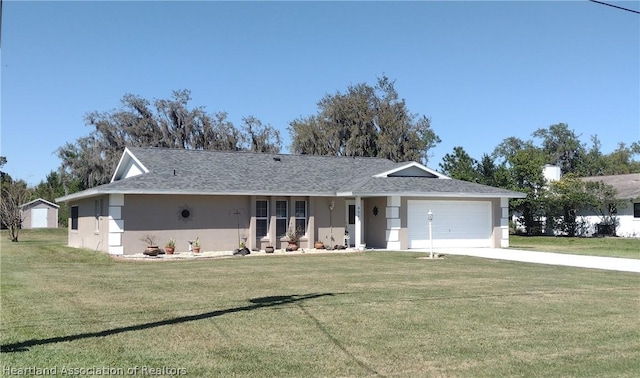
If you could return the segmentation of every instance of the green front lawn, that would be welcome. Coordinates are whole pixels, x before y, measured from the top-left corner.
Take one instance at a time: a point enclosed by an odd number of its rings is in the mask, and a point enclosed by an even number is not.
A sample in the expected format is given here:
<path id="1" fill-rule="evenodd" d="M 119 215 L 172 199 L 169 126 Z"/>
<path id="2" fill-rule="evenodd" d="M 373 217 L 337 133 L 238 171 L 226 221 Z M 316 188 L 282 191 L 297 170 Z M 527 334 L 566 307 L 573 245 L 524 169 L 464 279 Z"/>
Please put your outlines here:
<path id="1" fill-rule="evenodd" d="M 616 237 L 596 238 L 579 238 L 544 236 L 526 236 L 510 235 L 510 248 L 518 249 L 586 255 L 593 255 L 611 257 L 633 258 L 640 259 L 640 239 L 636 238 L 620 238 Z"/>
<path id="2" fill-rule="evenodd" d="M 639 274 L 517 263 L 456 256 L 433 261 L 416 258 L 425 254 L 384 252 L 311 255 L 285 255 L 169 262 L 115 261 L 101 253 L 64 247 L 64 232 L 43 237 L 41 232 L 25 232 L 21 243 L 10 243 L 2 232 L 0 344 L 3 369 L 32 367 L 77 372 L 109 368 L 116 372 L 172 372 L 195 376 L 284 376 L 291 377 L 438 376 L 455 377 L 551 376 L 636 377 L 640 362 L 640 330 L 637 325 Z"/>

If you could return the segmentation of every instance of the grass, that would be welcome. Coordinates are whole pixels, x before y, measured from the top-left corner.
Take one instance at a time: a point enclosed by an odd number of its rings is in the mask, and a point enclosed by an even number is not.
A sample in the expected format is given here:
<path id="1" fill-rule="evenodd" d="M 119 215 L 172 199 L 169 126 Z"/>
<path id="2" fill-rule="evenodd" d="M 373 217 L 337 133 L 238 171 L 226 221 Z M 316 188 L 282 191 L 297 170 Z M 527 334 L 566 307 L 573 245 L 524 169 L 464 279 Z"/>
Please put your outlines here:
<path id="1" fill-rule="evenodd" d="M 285 377 L 315 376 L 460 377 L 546 376 L 635 377 L 640 361 L 640 332 L 637 326 L 639 274 L 488 260 L 458 256 L 433 261 L 417 259 L 418 254 L 389 252 L 255 257 L 167 262 L 114 261 L 104 254 L 64 247 L 64 234 L 31 232 L 23 233 L 24 242 L 10 243 L 2 233 L 0 335 L 2 368 L 65 369 L 117 369 L 123 373 L 152 368 L 194 376 Z"/>
<path id="2" fill-rule="evenodd" d="M 611 257 L 633 258 L 640 259 L 640 239 L 636 238 L 618 238 L 614 237 L 598 238 L 579 238 L 543 236 L 524 236 L 510 235 L 510 247 L 516 249 L 525 249 L 548 252 L 553 252 L 586 255 L 593 255 Z"/>

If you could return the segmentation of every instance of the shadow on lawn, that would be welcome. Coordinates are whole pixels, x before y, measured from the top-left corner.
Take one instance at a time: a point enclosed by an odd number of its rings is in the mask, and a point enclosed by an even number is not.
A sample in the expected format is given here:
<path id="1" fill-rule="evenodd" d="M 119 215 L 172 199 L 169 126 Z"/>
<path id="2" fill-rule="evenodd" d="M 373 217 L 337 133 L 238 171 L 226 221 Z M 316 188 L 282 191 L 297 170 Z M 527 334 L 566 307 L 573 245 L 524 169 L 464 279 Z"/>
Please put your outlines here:
<path id="1" fill-rule="evenodd" d="M 34 339 L 0 346 L 0 352 L 4 353 L 29 351 L 29 347 L 77 340 L 98 337 L 103 337 L 126 332 L 143 330 L 163 326 L 211 318 L 227 314 L 239 312 L 255 310 L 263 308 L 295 303 L 306 300 L 327 296 L 333 296 L 333 293 L 315 293 L 313 294 L 263 297 L 250 299 L 251 305 L 220 310 L 187 316 L 123 327 L 114 328 L 97 332 L 91 332 L 65 336 L 55 337 L 44 339 Z"/>
<path id="2" fill-rule="evenodd" d="M 298 303 L 295 304 L 300 308 L 300 310 L 315 323 L 317 327 L 329 340 L 354 362 L 362 368 L 366 370 L 373 375 L 384 377 L 384 376 L 373 368 L 362 361 L 351 352 L 335 337 L 331 333 L 321 322 L 306 309 Z"/>

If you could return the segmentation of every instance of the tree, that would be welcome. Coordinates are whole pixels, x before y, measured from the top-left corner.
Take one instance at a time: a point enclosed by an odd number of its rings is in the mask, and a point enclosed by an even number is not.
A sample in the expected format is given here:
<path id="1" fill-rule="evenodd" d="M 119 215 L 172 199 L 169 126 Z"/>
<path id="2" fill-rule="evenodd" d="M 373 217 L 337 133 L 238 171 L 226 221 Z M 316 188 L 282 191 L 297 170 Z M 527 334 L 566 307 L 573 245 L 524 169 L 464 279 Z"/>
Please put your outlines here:
<path id="1" fill-rule="evenodd" d="M 443 158 L 443 162 L 439 164 L 441 169 L 444 174 L 452 178 L 472 182 L 480 182 L 480 175 L 477 170 L 478 162 L 473 158 L 467 154 L 463 147 L 458 146 L 454 148 L 454 154 L 446 154 Z"/>
<path id="2" fill-rule="evenodd" d="M 578 219 L 578 214 L 591 208 L 598 205 L 598 200 L 591 190 L 587 190 L 587 183 L 583 182 L 575 175 L 570 173 L 564 176 L 558 181 L 550 183 L 549 188 L 549 192 L 547 205 L 548 209 L 547 218 L 548 223 L 553 218 L 553 228 L 571 237 L 583 234 L 584 230 Z"/>
<path id="3" fill-rule="evenodd" d="M 19 180 L 15 181 L 10 179 L 4 181 L 1 190 L 0 215 L 3 225 L 9 229 L 9 239 L 13 242 L 19 242 L 19 232 L 21 228 L 23 220 L 20 206 L 25 203 L 31 198 L 31 194 L 28 189 L 26 182 Z"/>
<path id="4" fill-rule="evenodd" d="M 74 143 L 68 143 L 58 149 L 58 155 L 62 161 L 61 170 L 65 172 L 64 179 L 69 180 L 79 179 L 80 189 L 84 189 L 108 182 L 124 148 L 128 146 L 135 147 L 160 147 L 182 149 L 233 150 L 250 149 L 254 148 L 272 151 L 280 150 L 280 138 L 278 132 L 269 126 L 265 126 L 253 116 L 246 119 L 251 125 L 244 133 L 227 120 L 227 114 L 223 112 L 209 114 L 201 107 L 190 108 L 188 104 L 191 99 L 189 90 L 173 91 L 171 99 L 159 99 L 154 101 L 152 106 L 148 100 L 132 94 L 126 94 L 121 101 L 121 108 L 106 112 L 91 112 L 85 115 L 85 123 L 95 129 L 87 136 L 80 138 Z M 247 140 L 256 141 L 256 145 L 245 146 Z"/>
<path id="5" fill-rule="evenodd" d="M 497 161 L 501 165 L 505 166 L 509 166 L 509 162 L 511 158 L 515 156 L 520 150 L 531 148 L 535 148 L 532 141 L 525 141 L 519 138 L 515 137 L 508 137 L 503 140 L 494 150 L 491 155 L 492 158 Z"/>
<path id="6" fill-rule="evenodd" d="M 509 188 L 509 170 L 503 165 L 497 165 L 492 157 L 485 153 L 481 158 L 481 159 L 476 165 L 476 170 L 479 177 L 478 183 L 494 187 Z"/>
<path id="7" fill-rule="evenodd" d="M 269 125 L 263 125 L 261 121 L 253 116 L 243 118 L 244 127 L 244 131 L 247 136 L 248 141 L 248 145 L 246 148 L 251 151 L 265 153 L 279 153 L 281 144 L 280 133 Z"/>
<path id="8" fill-rule="evenodd" d="M 509 189 L 517 190 L 526 194 L 526 198 L 520 199 L 515 199 L 511 201 L 514 210 L 521 214 L 520 219 L 525 228 L 526 234 L 538 234 L 542 233 L 542 218 L 545 214 L 545 185 L 546 183 L 543 174 L 543 169 L 545 162 L 545 155 L 542 150 L 533 146 L 530 146 L 517 152 L 508 158 L 511 186 Z"/>
<path id="9" fill-rule="evenodd" d="M 608 185 L 601 181 L 597 181 L 593 182 L 587 182 L 585 186 L 585 190 L 590 193 L 593 199 L 589 204 L 588 209 L 599 217 L 601 221 L 601 225 L 610 227 L 611 233 L 612 235 L 616 235 L 616 231 L 619 221 L 617 214 L 618 210 L 626 207 L 628 203 L 624 200 L 616 199 L 617 195 L 617 191 L 613 186 Z"/>
<path id="10" fill-rule="evenodd" d="M 634 142 L 628 147 L 624 142 L 620 142 L 616 150 L 604 157 L 605 165 L 604 174 L 610 175 L 636 173 L 640 173 L 640 162 L 633 160 L 633 156 L 640 154 L 640 142 Z"/>
<path id="11" fill-rule="evenodd" d="M 569 129 L 568 125 L 564 123 L 551 125 L 548 129 L 540 128 L 534 132 L 532 136 L 542 138 L 542 148 L 547 156 L 547 162 L 560 167 L 563 174 L 572 173 L 576 173 L 580 160 L 585 156 L 585 148 L 574 131 Z"/>
<path id="12" fill-rule="evenodd" d="M 586 152 L 583 157 L 579 162 L 576 173 L 581 177 L 604 175 L 607 170 L 606 167 L 606 159 L 601 150 L 601 143 L 597 135 L 593 135 L 591 138 L 592 145 Z"/>
<path id="13" fill-rule="evenodd" d="M 46 178 L 38 183 L 33 190 L 35 198 L 42 198 L 50 202 L 55 202 L 55 198 L 56 198 L 66 195 L 71 192 L 77 192 L 79 185 L 78 180 L 64 180 L 64 172 L 51 171 L 46 177 Z M 58 224 L 63 227 L 67 226 L 69 215 L 68 203 L 61 203 L 58 212 Z"/>
<path id="14" fill-rule="evenodd" d="M 394 82 L 383 76 L 374 87 L 364 83 L 348 86 L 346 93 L 326 94 L 318 103 L 318 114 L 300 118 L 290 122 L 289 131 L 291 136 L 293 152 L 303 154 L 343 156 L 359 156 L 382 157 L 395 161 L 420 161 L 426 164 L 429 157 L 428 151 L 441 141 L 431 128 L 429 119 L 409 112 L 404 99 L 400 99 L 394 87 Z"/>

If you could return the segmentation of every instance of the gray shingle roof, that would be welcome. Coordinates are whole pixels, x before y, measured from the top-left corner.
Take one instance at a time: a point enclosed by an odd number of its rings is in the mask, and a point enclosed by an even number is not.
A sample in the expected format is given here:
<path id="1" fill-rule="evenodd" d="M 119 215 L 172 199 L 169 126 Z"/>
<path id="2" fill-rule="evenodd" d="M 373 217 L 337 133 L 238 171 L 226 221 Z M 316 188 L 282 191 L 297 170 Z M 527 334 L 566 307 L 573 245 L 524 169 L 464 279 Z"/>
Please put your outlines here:
<path id="1" fill-rule="evenodd" d="M 434 179 L 419 177 L 385 177 L 381 178 L 370 178 L 360 183 L 352 190 L 363 196 L 370 195 L 385 195 L 389 193 L 400 193 L 404 195 L 412 195 L 416 196 L 421 195 L 428 196 L 451 197 L 521 197 L 519 193 L 499 188 L 453 179 Z"/>
<path id="2" fill-rule="evenodd" d="M 640 198 L 640 172 L 635 174 L 610 175 L 608 176 L 595 176 L 582 178 L 583 181 L 590 181 L 594 182 L 601 181 L 606 184 L 613 186 L 618 191 L 617 195 L 618 199 L 633 199 Z"/>
<path id="3" fill-rule="evenodd" d="M 31 201 L 18 206 L 21 208 L 23 208 L 39 202 L 45 203 L 47 205 L 57 208 L 59 208 L 59 205 L 55 204 L 41 198 L 37 198 L 37 199 Z"/>
<path id="4" fill-rule="evenodd" d="M 357 177 L 367 177 L 397 167 L 398 164 L 386 159 L 372 158 L 356 158 L 301 155 L 269 154 L 246 152 L 199 151 L 191 150 L 173 150 L 154 148 L 130 148 L 129 150 L 150 170 L 147 174 L 123 180 L 119 182 L 123 187 L 140 188 L 160 188 L 168 190 L 180 189 L 185 191 L 215 193 L 317 193 L 334 194 L 341 186 Z"/>
<path id="5" fill-rule="evenodd" d="M 339 193 L 346 195 L 380 195 L 401 194 L 412 195 L 442 193 L 484 197 L 514 197 L 520 194 L 515 192 L 456 180 L 420 177 L 395 177 L 373 178 L 372 176 L 403 166 L 408 163 L 395 163 L 386 159 L 276 154 L 148 148 L 129 148 L 130 152 L 148 169 L 147 173 L 127 178 L 58 199 L 60 201 L 103 193 L 206 194 L 296 195 L 334 196 Z"/>

